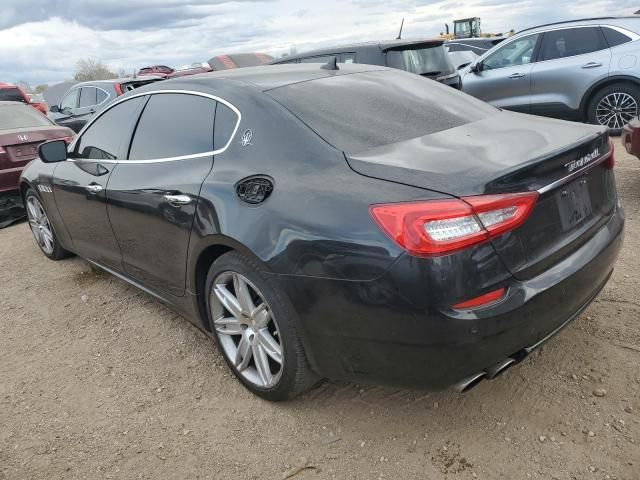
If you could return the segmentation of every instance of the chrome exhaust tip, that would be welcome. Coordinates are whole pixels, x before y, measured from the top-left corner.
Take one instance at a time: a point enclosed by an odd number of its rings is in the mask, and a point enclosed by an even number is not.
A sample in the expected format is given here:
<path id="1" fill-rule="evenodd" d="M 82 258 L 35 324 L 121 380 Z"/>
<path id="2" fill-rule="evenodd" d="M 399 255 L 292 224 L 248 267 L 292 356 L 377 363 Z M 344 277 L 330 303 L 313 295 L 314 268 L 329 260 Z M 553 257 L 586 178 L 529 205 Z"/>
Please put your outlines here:
<path id="1" fill-rule="evenodd" d="M 516 363 L 515 359 L 509 357 L 497 363 L 491 367 L 486 370 L 486 376 L 489 380 L 495 378 L 506 371 L 508 368 Z"/>
<path id="2" fill-rule="evenodd" d="M 484 379 L 486 375 L 486 371 L 482 371 L 468 377 L 457 383 L 453 387 L 454 390 L 460 393 L 464 393 L 467 392 L 476 386 Z"/>

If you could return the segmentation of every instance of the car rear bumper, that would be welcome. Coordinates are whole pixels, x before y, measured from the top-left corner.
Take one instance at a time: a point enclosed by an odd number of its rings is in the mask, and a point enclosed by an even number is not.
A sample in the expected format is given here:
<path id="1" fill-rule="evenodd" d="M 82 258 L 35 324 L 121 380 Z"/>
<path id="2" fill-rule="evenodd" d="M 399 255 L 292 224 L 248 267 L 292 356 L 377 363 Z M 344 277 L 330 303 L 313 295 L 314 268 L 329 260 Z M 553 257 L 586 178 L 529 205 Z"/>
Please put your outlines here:
<path id="1" fill-rule="evenodd" d="M 640 119 L 634 119 L 624 127 L 621 135 L 622 143 L 628 153 L 632 154 L 640 158 Z"/>
<path id="2" fill-rule="evenodd" d="M 329 378 L 409 386 L 435 390 L 447 387 L 469 376 L 486 369 L 511 356 L 522 356 L 524 349 L 533 348 L 550 337 L 586 308 L 604 286 L 611 274 L 623 241 L 624 212 L 617 206 L 608 222 L 585 244 L 554 266 L 536 277 L 522 281 L 509 279 L 507 297 L 493 306 L 474 311 L 456 311 L 431 302 L 430 286 L 403 283 L 403 278 L 413 278 L 407 273 L 418 265 L 415 258 L 404 255 L 379 279 L 367 282 L 333 280 L 305 277 L 280 277 L 283 286 L 292 300 L 301 320 L 300 329 L 311 364 L 318 373 Z M 457 276 L 480 275 L 480 272 L 459 272 Z"/>

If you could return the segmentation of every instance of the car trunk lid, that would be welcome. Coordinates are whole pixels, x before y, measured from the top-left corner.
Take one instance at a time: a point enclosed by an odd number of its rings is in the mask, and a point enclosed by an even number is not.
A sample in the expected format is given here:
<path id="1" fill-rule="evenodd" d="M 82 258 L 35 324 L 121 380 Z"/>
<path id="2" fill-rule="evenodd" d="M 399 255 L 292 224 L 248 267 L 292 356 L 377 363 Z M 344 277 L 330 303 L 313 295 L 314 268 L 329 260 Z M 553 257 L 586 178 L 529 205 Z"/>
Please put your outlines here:
<path id="1" fill-rule="evenodd" d="M 478 195 L 538 191 L 540 195 L 528 219 L 523 225 L 492 240 L 493 245 L 508 269 L 518 278 L 529 278 L 546 269 L 585 243 L 606 220 L 616 205 L 616 193 L 613 173 L 601 163 L 610 151 L 606 129 L 504 112 L 495 116 L 429 135 L 372 149 L 361 153 L 347 155 L 347 161 L 353 170 L 367 176 L 415 186 L 459 197 Z"/>

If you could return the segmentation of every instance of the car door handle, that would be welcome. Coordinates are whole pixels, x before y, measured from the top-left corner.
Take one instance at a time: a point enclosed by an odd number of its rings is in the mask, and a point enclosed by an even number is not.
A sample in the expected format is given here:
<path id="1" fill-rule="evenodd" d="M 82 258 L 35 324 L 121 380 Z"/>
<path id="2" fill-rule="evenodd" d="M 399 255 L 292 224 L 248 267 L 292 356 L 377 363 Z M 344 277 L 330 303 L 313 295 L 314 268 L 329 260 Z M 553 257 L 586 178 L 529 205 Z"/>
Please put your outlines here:
<path id="1" fill-rule="evenodd" d="M 174 195 L 168 194 L 164 195 L 164 199 L 170 204 L 176 207 L 188 205 L 192 203 L 192 199 L 189 195 L 178 194 Z"/>
<path id="2" fill-rule="evenodd" d="M 511 79 L 517 79 L 524 78 L 526 75 L 522 73 L 515 73 L 511 75 L 508 77 Z"/>
<path id="3" fill-rule="evenodd" d="M 602 63 L 596 62 L 590 62 L 580 67 L 583 69 L 587 69 L 601 67 L 602 65 Z"/>
<path id="4" fill-rule="evenodd" d="M 85 187 L 86 190 L 92 194 L 96 194 L 102 191 L 103 189 L 103 187 L 101 185 L 97 184 L 90 184 Z"/>

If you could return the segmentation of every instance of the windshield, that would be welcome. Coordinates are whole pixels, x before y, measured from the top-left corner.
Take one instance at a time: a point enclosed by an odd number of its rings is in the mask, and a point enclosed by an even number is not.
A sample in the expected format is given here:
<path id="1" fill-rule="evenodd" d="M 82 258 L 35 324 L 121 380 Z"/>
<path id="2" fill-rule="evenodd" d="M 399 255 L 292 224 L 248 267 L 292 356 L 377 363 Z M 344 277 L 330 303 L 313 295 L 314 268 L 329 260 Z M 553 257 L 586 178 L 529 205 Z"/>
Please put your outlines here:
<path id="1" fill-rule="evenodd" d="M 17 88 L 0 88 L 0 101 L 16 101 L 26 103 L 23 96 Z"/>
<path id="2" fill-rule="evenodd" d="M 451 73 L 455 72 L 455 68 L 443 46 L 436 47 L 400 50 L 392 50 L 387 52 L 387 66 L 407 71 L 411 73 L 430 76 L 434 76 Z"/>
<path id="3" fill-rule="evenodd" d="M 49 127 L 53 125 L 46 117 L 31 106 L 17 105 L 6 105 L 0 107 L 0 130 L 4 130 L 34 127 Z"/>
<path id="4" fill-rule="evenodd" d="M 341 75 L 288 85 L 268 92 L 275 99 L 298 117 L 321 137 L 335 147 L 349 154 L 361 152 L 376 147 L 416 138 L 453 128 L 497 114 L 499 110 L 479 100 L 461 93 L 452 88 L 416 75 L 394 70 L 385 70 L 357 74 Z"/>

